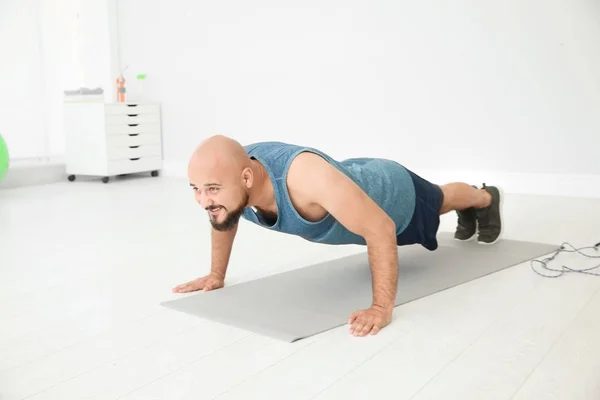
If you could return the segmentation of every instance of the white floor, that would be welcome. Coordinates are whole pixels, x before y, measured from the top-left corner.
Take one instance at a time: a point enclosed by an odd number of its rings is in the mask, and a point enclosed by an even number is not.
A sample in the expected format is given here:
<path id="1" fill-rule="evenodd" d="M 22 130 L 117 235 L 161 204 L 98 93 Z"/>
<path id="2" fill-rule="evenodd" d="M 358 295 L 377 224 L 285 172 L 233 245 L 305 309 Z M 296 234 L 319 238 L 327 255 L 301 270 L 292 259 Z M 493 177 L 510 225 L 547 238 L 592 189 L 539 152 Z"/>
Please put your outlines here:
<path id="1" fill-rule="evenodd" d="M 230 327 L 194 318 L 159 307 L 159 302 L 176 297 L 170 288 L 207 272 L 210 258 L 209 226 L 205 212 L 195 203 L 186 180 L 134 177 L 103 184 L 97 181 L 80 181 L 0 191 L 0 400 L 84 399 L 169 400 L 182 399 L 462 399 L 600 399 L 600 277 L 569 275 L 555 280 L 537 276 L 526 263 L 397 308 L 392 324 L 373 337 L 354 338 L 344 326 L 290 345 Z M 600 240 L 600 199 L 551 198 L 513 195 L 506 198 L 506 238 L 556 242 L 570 241 L 575 246 L 593 245 Z M 227 285 L 359 251 L 363 248 L 320 246 L 244 224 L 234 247 Z M 579 255 L 561 259 L 577 269 L 591 263 Z M 455 215 L 443 218 L 442 230 L 453 230 Z"/>

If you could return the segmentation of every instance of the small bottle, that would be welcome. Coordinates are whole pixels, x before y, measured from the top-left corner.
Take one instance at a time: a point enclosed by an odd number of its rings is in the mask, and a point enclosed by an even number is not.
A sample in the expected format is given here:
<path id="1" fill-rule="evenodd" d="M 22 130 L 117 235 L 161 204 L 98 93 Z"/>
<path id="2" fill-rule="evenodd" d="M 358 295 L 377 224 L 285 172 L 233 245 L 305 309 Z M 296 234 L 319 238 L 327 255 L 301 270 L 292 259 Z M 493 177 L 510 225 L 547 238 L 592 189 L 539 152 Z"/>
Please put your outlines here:
<path id="1" fill-rule="evenodd" d="M 125 103 L 126 101 L 126 81 L 123 75 L 121 74 L 116 80 L 117 98 L 117 102 L 121 103 Z"/>

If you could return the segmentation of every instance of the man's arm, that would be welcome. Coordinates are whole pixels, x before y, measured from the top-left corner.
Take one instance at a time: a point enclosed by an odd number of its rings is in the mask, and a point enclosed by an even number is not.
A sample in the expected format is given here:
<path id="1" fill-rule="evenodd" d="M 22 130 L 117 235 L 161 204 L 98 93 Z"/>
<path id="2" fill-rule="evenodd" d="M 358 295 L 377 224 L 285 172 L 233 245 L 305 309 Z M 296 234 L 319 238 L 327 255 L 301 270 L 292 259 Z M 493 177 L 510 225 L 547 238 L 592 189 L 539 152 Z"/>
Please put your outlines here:
<path id="1" fill-rule="evenodd" d="M 226 275 L 227 268 L 229 261 L 234 241 L 238 228 L 238 223 L 232 230 L 226 231 L 218 231 L 212 228 L 211 239 L 211 274 L 224 280 Z"/>
<path id="2" fill-rule="evenodd" d="M 395 223 L 361 188 L 345 175 L 321 157 L 312 153 L 301 153 L 293 163 L 288 174 L 288 184 L 303 197 L 324 208 L 335 218 L 350 231 L 363 237 L 367 244 L 373 284 L 373 303 L 371 308 L 380 308 L 386 316 L 390 318 L 395 302 L 398 274 L 398 261 Z M 374 328 L 375 332 L 380 328 Z"/>
<path id="3" fill-rule="evenodd" d="M 223 232 L 212 229 L 211 238 L 211 272 L 207 275 L 179 285 L 172 289 L 174 293 L 183 293 L 201 290 L 207 291 L 217 289 L 223 287 L 228 264 L 239 223 L 232 230 Z"/>

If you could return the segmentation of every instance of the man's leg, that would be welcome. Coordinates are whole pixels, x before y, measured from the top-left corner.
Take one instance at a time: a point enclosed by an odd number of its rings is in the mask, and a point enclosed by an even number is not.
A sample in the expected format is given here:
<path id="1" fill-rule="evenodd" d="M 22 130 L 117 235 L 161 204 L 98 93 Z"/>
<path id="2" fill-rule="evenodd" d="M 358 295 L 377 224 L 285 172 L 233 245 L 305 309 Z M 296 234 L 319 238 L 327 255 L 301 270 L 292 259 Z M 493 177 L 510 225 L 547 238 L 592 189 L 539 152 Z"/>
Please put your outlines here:
<path id="1" fill-rule="evenodd" d="M 444 200 L 440 214 L 445 214 L 451 211 L 460 211 L 472 208 L 483 208 L 489 206 L 492 201 L 492 197 L 490 193 L 483 189 L 479 189 L 466 183 L 458 182 L 440 186 L 444 195 Z"/>
<path id="2" fill-rule="evenodd" d="M 456 211 L 458 215 L 458 224 L 455 235 L 455 238 L 459 240 L 468 240 L 473 238 L 479 227 L 479 231 L 478 242 L 486 244 L 490 244 L 494 243 L 499 239 L 502 232 L 502 194 L 499 188 L 485 185 L 480 189 L 462 182 L 457 182 L 439 186 L 444 194 L 444 201 L 439 214 L 445 214 L 451 211 Z"/>

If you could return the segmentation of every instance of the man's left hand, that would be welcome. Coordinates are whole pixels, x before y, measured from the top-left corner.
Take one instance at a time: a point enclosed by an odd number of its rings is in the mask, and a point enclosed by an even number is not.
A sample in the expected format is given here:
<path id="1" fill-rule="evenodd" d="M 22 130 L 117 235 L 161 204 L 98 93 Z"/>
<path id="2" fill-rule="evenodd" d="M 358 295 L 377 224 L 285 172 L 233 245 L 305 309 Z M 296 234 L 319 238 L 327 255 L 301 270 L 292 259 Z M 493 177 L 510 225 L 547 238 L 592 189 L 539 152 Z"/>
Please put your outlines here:
<path id="1" fill-rule="evenodd" d="M 392 319 L 393 308 L 386 309 L 379 306 L 372 306 L 369 308 L 356 311 L 352 313 L 348 322 L 350 325 L 350 333 L 356 336 L 365 336 L 369 334 L 374 335 L 378 333 L 380 329 L 381 329 L 390 323 Z"/>

